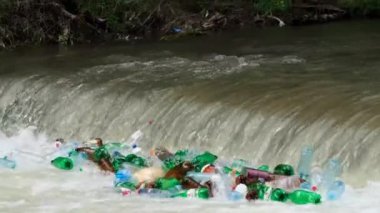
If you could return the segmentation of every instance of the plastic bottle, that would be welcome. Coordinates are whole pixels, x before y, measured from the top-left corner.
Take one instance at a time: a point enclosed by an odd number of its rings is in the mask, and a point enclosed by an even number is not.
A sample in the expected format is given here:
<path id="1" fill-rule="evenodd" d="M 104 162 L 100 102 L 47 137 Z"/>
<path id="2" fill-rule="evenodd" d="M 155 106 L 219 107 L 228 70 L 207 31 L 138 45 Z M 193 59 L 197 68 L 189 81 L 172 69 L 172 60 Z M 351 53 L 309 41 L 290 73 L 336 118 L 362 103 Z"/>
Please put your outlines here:
<path id="1" fill-rule="evenodd" d="M 315 186 L 319 188 L 321 187 L 323 179 L 323 172 L 321 168 L 317 166 L 316 166 L 311 169 L 310 178 L 310 182 L 312 186 Z"/>
<path id="2" fill-rule="evenodd" d="M 201 188 L 197 189 L 194 189 L 184 190 L 171 196 L 172 197 L 178 197 L 191 198 L 195 198 L 208 199 L 209 197 L 209 192 L 207 188 Z"/>
<path id="3" fill-rule="evenodd" d="M 160 178 L 156 180 L 155 184 L 155 188 L 157 188 L 163 190 L 167 190 L 173 188 L 174 188 L 178 185 L 182 185 L 181 184 L 177 179 L 173 178 Z"/>
<path id="4" fill-rule="evenodd" d="M 6 168 L 15 169 L 16 165 L 16 162 L 7 158 L 7 156 L 6 156 L 2 158 L 0 158 L 0 166 L 4 167 Z"/>
<path id="5" fill-rule="evenodd" d="M 143 196 L 147 196 L 153 198 L 168 198 L 172 197 L 173 194 L 170 191 L 157 189 L 153 188 L 146 188 L 138 190 L 139 195 Z"/>
<path id="6" fill-rule="evenodd" d="M 172 169 L 178 165 L 184 162 L 184 160 L 181 156 L 175 155 L 171 155 L 173 156 L 169 156 L 163 160 L 163 167 L 165 170 L 169 170 Z"/>
<path id="7" fill-rule="evenodd" d="M 317 204 L 321 203 L 321 196 L 318 194 L 314 192 L 303 190 L 296 190 L 290 193 L 289 194 L 289 200 L 296 204 Z"/>
<path id="8" fill-rule="evenodd" d="M 218 158 L 217 156 L 212 154 L 212 153 L 206 151 L 202 154 L 195 157 L 192 161 L 193 164 L 195 168 L 194 171 L 199 172 L 202 170 L 203 166 L 207 165 L 208 164 L 213 164 L 216 160 Z"/>
<path id="9" fill-rule="evenodd" d="M 188 172 L 186 176 L 193 178 L 194 180 L 200 183 L 206 182 L 210 180 L 211 180 L 211 179 L 214 174 L 206 173 L 192 172 Z"/>
<path id="10" fill-rule="evenodd" d="M 132 182 L 132 175 L 131 171 L 130 171 L 126 169 L 122 169 L 124 170 L 119 170 L 115 173 L 115 177 L 114 184 L 115 186 L 120 183 L 125 182 Z"/>
<path id="11" fill-rule="evenodd" d="M 327 200 L 334 201 L 332 200 L 337 200 L 341 197 L 345 190 L 345 185 L 343 181 L 337 180 L 335 181 L 334 181 L 327 191 L 326 195 L 327 199 Z"/>
<path id="12" fill-rule="evenodd" d="M 241 175 L 241 172 L 237 171 L 236 170 L 226 166 L 224 166 L 223 169 L 223 171 L 225 174 L 237 176 Z"/>
<path id="13" fill-rule="evenodd" d="M 274 180 L 274 174 L 264 171 L 251 168 L 244 167 L 242 171 L 242 175 L 246 176 L 247 178 L 256 179 L 262 179 L 264 181 L 269 181 Z"/>
<path id="14" fill-rule="evenodd" d="M 301 178 L 306 180 L 310 180 L 310 176 L 311 164 L 313 159 L 314 151 L 312 147 L 311 146 L 307 146 L 302 149 L 300 158 L 297 169 L 298 174 Z"/>
<path id="15" fill-rule="evenodd" d="M 262 165 L 260 166 L 256 169 L 263 171 L 269 172 L 269 168 L 270 169 L 268 165 Z"/>
<path id="16" fill-rule="evenodd" d="M 278 188 L 276 188 L 271 191 L 270 199 L 274 201 L 285 202 L 286 202 L 288 198 L 288 194 L 284 189 Z"/>
<path id="17" fill-rule="evenodd" d="M 340 175 L 341 169 L 340 163 L 339 160 L 335 159 L 330 159 L 327 164 L 324 171 L 323 176 L 322 182 L 322 186 L 326 189 L 330 188 L 330 187 L 338 176 Z"/>
<path id="18" fill-rule="evenodd" d="M 299 188 L 301 189 L 310 190 L 311 190 L 312 186 L 310 182 L 304 181 L 306 182 L 301 183 Z"/>
<path id="19" fill-rule="evenodd" d="M 274 172 L 272 173 L 279 175 L 290 176 L 294 175 L 294 170 L 292 166 L 287 164 L 281 164 L 277 165 L 274 169 Z"/>
<path id="20" fill-rule="evenodd" d="M 235 188 L 235 190 L 231 191 L 228 196 L 228 199 L 232 201 L 236 201 L 244 199 L 247 193 L 248 193 L 248 189 L 246 185 L 244 184 L 238 184 Z"/>
<path id="21" fill-rule="evenodd" d="M 67 157 L 58 157 L 56 158 L 55 159 L 51 161 L 51 164 L 57 168 L 64 170 L 69 170 L 73 169 L 74 165 L 73 161 L 71 161 L 73 160 Z"/>
<path id="22" fill-rule="evenodd" d="M 134 154 L 130 154 L 125 157 L 125 162 L 130 164 L 131 165 L 135 166 L 140 168 L 147 167 L 147 161 L 143 158 Z"/>
<path id="23" fill-rule="evenodd" d="M 246 197 L 241 193 L 236 191 L 232 191 L 228 196 L 228 200 L 234 201 L 238 201 L 243 199 Z"/>
<path id="24" fill-rule="evenodd" d="M 275 179 L 269 182 L 270 185 L 274 188 L 281 188 L 286 190 L 291 191 L 300 187 L 301 183 L 301 180 L 299 176 L 295 175 L 291 176 L 275 176 Z"/>

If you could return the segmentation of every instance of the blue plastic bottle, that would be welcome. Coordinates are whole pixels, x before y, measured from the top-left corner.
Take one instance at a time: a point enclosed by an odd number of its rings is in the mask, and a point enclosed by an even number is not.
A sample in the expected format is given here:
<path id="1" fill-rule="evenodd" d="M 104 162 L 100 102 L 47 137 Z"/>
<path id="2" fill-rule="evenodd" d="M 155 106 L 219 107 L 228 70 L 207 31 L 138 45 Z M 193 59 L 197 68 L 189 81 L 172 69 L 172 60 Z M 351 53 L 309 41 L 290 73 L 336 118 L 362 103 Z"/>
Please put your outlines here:
<path id="1" fill-rule="evenodd" d="M 324 171 L 322 181 L 322 185 L 324 189 L 329 189 L 332 185 L 337 177 L 340 175 L 341 171 L 341 166 L 339 160 L 334 159 L 330 159 L 327 164 Z"/>
<path id="2" fill-rule="evenodd" d="M 345 185 L 343 181 L 337 180 L 335 181 L 334 181 L 327 191 L 326 195 L 327 199 L 327 200 L 334 201 L 332 200 L 337 200 L 341 197 L 345 190 Z"/>
<path id="3" fill-rule="evenodd" d="M 310 176 L 311 165 L 312 163 L 314 152 L 313 148 L 311 146 L 307 146 L 302 149 L 300 158 L 297 171 L 299 175 L 302 179 L 309 180 Z"/>
<path id="4" fill-rule="evenodd" d="M 0 159 L 0 166 L 7 168 L 14 169 L 16 166 L 16 162 L 12 160 L 9 160 L 6 155 L 5 157 L 1 158 Z"/>
<path id="5" fill-rule="evenodd" d="M 130 182 L 132 179 L 132 175 L 131 171 L 130 171 L 126 169 L 124 169 L 117 171 L 115 174 L 114 186 L 115 185 L 117 185 L 119 183 L 126 182 Z"/>

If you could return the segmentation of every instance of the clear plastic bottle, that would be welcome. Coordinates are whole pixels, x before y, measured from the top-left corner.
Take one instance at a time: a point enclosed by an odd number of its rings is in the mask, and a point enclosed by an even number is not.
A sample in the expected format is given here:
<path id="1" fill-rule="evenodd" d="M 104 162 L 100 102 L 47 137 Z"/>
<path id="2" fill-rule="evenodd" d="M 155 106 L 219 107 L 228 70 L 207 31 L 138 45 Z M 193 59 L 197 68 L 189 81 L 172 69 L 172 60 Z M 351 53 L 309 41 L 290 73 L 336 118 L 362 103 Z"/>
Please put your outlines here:
<path id="1" fill-rule="evenodd" d="M 318 166 L 316 166 L 311 169 L 310 180 L 310 182 L 312 186 L 317 186 L 319 188 L 321 187 L 323 180 L 323 173 L 322 169 Z"/>
<path id="2" fill-rule="evenodd" d="M 188 172 L 186 176 L 193 178 L 194 180 L 200 183 L 206 182 L 212 179 L 213 176 L 217 174 L 209 173 L 192 172 Z"/>
<path id="3" fill-rule="evenodd" d="M 327 191 L 326 195 L 327 199 L 327 200 L 334 201 L 332 200 L 337 200 L 341 197 L 345 190 L 345 186 L 344 182 L 340 180 L 335 180 L 337 181 L 334 181 Z"/>
<path id="4" fill-rule="evenodd" d="M 327 164 L 326 166 L 323 174 L 322 185 L 324 189 L 329 189 L 330 187 L 336 179 L 340 174 L 341 172 L 341 168 L 340 161 L 336 159 L 330 159 Z"/>
<path id="5" fill-rule="evenodd" d="M 298 165 L 297 171 L 299 176 L 303 179 L 308 180 L 310 180 L 310 174 L 311 166 L 313 158 L 314 152 L 313 148 L 311 146 L 307 146 L 302 149 L 300 159 Z"/>
<path id="6" fill-rule="evenodd" d="M 15 169 L 16 166 L 16 162 L 7 158 L 7 156 L 6 156 L 2 158 L 0 158 L 0 166 L 3 167 L 13 169 Z"/>

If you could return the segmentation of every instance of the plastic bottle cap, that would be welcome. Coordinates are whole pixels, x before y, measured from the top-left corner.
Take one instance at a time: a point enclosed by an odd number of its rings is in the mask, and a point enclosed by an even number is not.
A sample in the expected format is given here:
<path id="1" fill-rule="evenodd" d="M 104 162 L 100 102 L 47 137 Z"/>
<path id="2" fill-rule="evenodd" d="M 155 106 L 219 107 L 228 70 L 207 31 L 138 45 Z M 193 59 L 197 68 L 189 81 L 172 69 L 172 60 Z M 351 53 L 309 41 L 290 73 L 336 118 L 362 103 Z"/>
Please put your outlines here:
<path id="1" fill-rule="evenodd" d="M 61 147 L 62 143 L 58 141 L 56 141 L 54 145 L 55 145 L 56 149 L 57 148 Z"/>
<path id="2" fill-rule="evenodd" d="M 235 187 L 235 191 L 240 193 L 244 196 L 246 196 L 246 195 L 248 191 L 248 190 L 247 186 L 244 184 L 239 184 Z"/>

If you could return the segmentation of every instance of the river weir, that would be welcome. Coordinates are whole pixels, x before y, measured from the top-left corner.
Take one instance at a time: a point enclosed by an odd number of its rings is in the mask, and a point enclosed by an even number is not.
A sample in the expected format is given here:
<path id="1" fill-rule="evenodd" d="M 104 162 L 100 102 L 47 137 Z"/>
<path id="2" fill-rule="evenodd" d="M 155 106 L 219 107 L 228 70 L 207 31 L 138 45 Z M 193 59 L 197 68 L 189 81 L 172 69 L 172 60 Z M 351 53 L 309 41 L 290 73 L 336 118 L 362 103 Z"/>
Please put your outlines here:
<path id="1" fill-rule="evenodd" d="M 302 147 L 312 145 L 315 151 L 315 163 L 322 166 L 331 158 L 339 159 L 343 167 L 342 177 L 349 186 L 345 195 L 341 201 L 314 206 L 302 207 L 273 203 L 228 203 L 221 201 L 153 200 L 146 204 L 146 200 L 139 198 L 123 198 L 112 192 L 112 178 L 91 170 L 83 173 L 65 173 L 51 169 L 47 163 L 34 163 L 29 160 L 14 171 L 0 169 L 1 181 L 0 209 L 4 212 L 64 212 L 83 208 L 99 212 L 124 210 L 134 212 L 176 212 L 180 207 L 183 211 L 224 212 L 250 212 L 254 211 L 273 212 L 335 211 L 378 212 L 380 205 L 373 202 L 380 192 L 380 107 L 380 24 L 376 21 L 357 21 L 296 28 L 291 27 L 241 31 L 167 42 L 137 42 L 133 44 L 112 44 L 93 47 L 26 49 L 0 53 L 0 148 L 15 145 L 20 149 L 38 152 L 38 148 L 60 137 L 70 140 L 82 141 L 99 136 L 106 140 L 118 141 L 127 139 L 135 130 L 140 130 L 145 134 L 140 146 L 146 149 L 163 145 L 169 149 L 193 148 L 210 151 L 224 158 L 240 157 L 248 160 L 254 165 L 268 164 L 272 166 L 282 162 L 297 165 Z"/>

